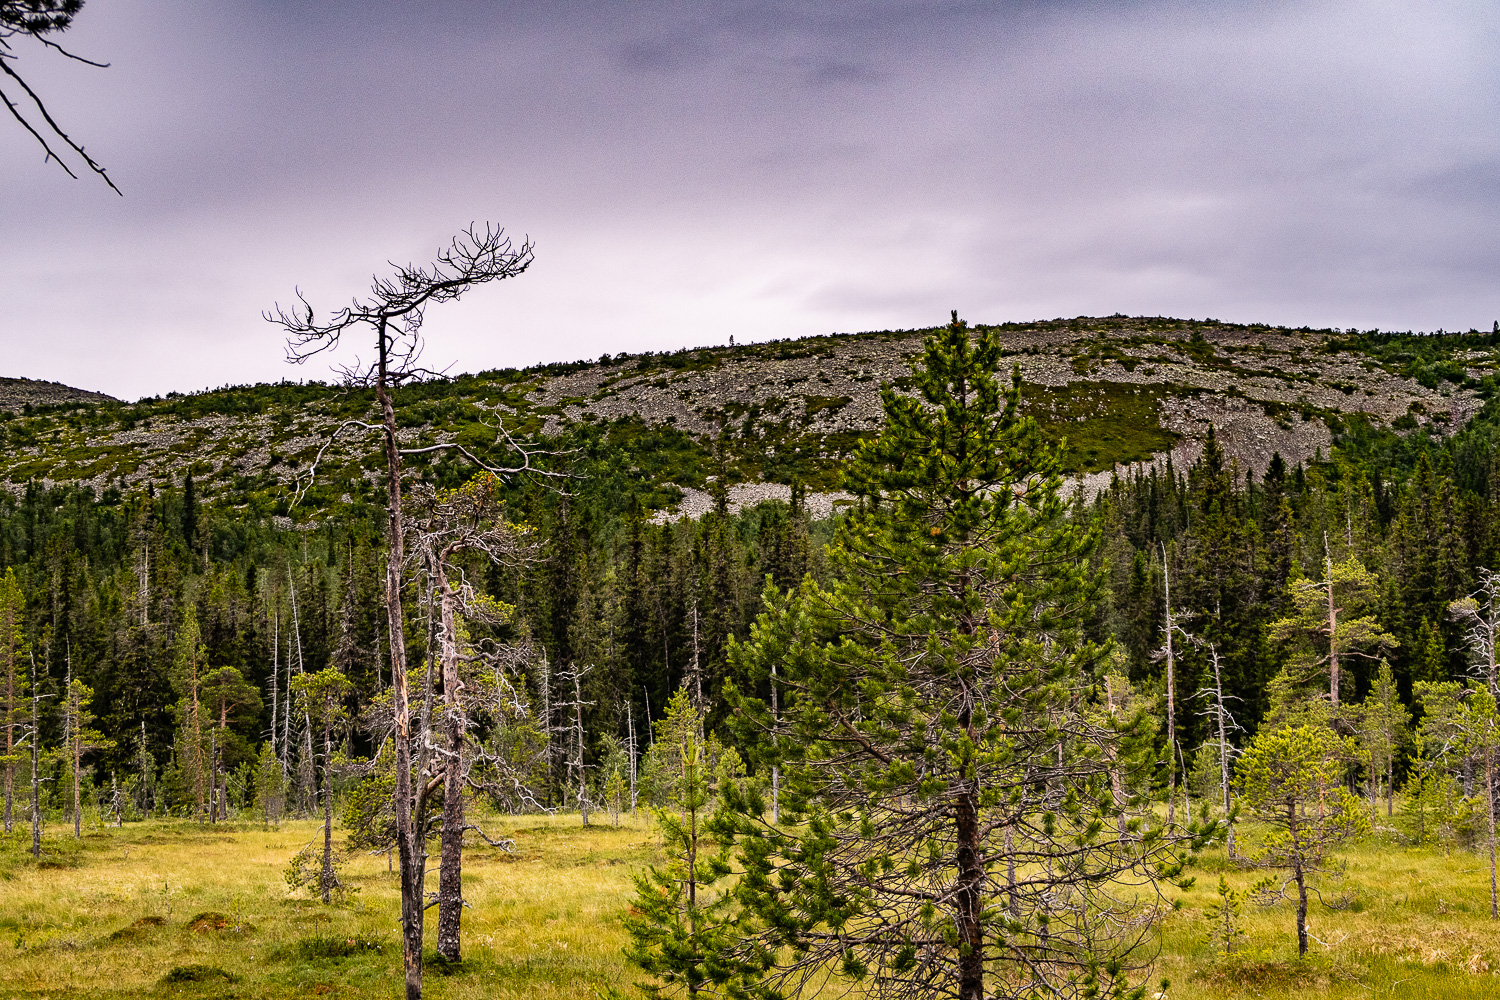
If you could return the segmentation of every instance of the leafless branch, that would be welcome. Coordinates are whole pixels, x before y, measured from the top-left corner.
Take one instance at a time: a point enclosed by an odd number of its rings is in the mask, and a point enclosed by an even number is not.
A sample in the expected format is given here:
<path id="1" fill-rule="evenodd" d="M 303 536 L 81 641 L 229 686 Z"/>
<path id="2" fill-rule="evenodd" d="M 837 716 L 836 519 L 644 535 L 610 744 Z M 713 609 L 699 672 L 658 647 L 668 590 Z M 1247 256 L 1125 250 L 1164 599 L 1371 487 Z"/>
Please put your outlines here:
<path id="1" fill-rule="evenodd" d="M 56 3 L 32 3 L 24 4 L 8 3 L 0 8 L 0 72 L 14 81 L 24 94 L 45 126 L 45 131 L 67 147 L 117 194 L 122 194 L 103 166 L 91 157 L 80 144 L 65 132 L 54 118 L 43 100 L 11 64 L 18 60 L 10 41 L 17 37 L 28 37 L 72 60 L 102 69 L 109 65 L 76 55 L 44 35 L 48 33 L 66 30 L 78 8 Z M 45 154 L 44 162 L 53 161 L 75 180 L 77 175 L 53 147 L 41 130 L 31 122 L 19 103 L 1 89 L 0 98 L 11 114 L 42 147 Z"/>
<path id="2" fill-rule="evenodd" d="M 456 300 L 476 284 L 518 276 L 533 262 L 533 244 L 527 239 L 516 247 L 502 229 L 487 224 L 482 228 L 472 224 L 436 255 L 435 263 L 425 267 L 412 264 L 401 266 L 391 262 L 395 276 L 372 278 L 370 295 L 334 312 L 322 323 L 301 290 L 296 290 L 297 304 L 289 308 L 278 304 L 263 316 L 288 331 L 287 361 L 299 364 L 318 354 L 338 347 L 345 332 L 363 325 L 378 336 L 377 356 L 388 356 L 384 378 L 395 384 L 440 374 L 416 365 L 423 346 L 419 331 L 427 305 Z M 349 373 L 357 378 L 369 378 L 374 372 L 367 370 L 361 374 Z"/>

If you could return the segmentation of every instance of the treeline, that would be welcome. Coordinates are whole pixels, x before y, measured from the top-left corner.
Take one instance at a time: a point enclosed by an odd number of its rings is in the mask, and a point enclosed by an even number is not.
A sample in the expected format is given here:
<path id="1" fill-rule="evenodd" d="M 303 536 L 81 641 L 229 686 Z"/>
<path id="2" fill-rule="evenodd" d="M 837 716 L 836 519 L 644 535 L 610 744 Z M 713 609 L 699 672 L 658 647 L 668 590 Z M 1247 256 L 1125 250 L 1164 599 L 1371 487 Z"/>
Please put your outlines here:
<path id="1" fill-rule="evenodd" d="M 212 817 L 207 802 L 238 810 L 254 804 L 256 767 L 261 749 L 273 744 L 288 774 L 287 808 L 313 809 L 312 760 L 302 761 L 309 722 L 288 699 L 292 678 L 334 667 L 351 682 L 344 709 L 362 719 L 392 684 L 383 600 L 384 555 L 378 521 L 327 522 L 307 530 L 278 529 L 269 519 L 239 519 L 232 510 L 200 507 L 189 476 L 180 488 L 143 491 L 110 505 L 73 486 L 27 487 L 21 495 L 0 498 L 1 615 L 14 624 L 0 638 L 0 722 L 12 748 L 24 738 L 32 693 L 39 695 L 39 742 L 50 749 L 64 742 L 63 694 L 73 678 L 88 685 L 104 744 L 87 755 L 86 798 L 108 810 Z M 494 634 L 526 645 L 537 661 L 523 668 L 535 706 L 557 705 L 543 732 L 570 730 L 574 724 L 562 675 L 572 667 L 589 667 L 581 693 L 587 762 L 592 766 L 606 738 L 637 726 L 644 746 L 649 719 L 661 717 L 673 692 L 685 684 L 715 705 L 726 676 L 726 643 L 754 620 L 766 576 L 782 587 L 823 570 L 821 547 L 829 526 L 810 524 L 798 491 L 791 502 L 768 502 L 732 515 L 723 499 L 701 520 L 654 521 L 638 501 L 611 495 L 582 470 L 566 492 L 531 486 L 512 491 L 509 505 L 534 540 L 523 562 L 506 566 L 476 558 L 467 569 L 480 589 L 515 608 L 514 621 Z M 427 681 L 439 621 L 421 573 L 411 573 L 406 641 L 413 672 Z M 550 765 L 556 774 L 536 790 L 545 805 L 575 804 L 562 737 Z M 65 760 L 53 754 L 43 785 L 43 803 L 69 812 Z M 346 728 L 351 753 L 369 756 L 384 733 L 378 725 Z M 215 778 L 202 778 L 192 741 L 213 744 Z M 14 751 L 2 758 L 16 790 L 27 759 Z"/>
<path id="2" fill-rule="evenodd" d="M 826 971 L 978 996 L 999 966 L 1035 987 L 1129 992 L 1128 958 L 1139 901 L 1111 895 L 1118 883 L 1160 886 L 1183 877 L 1183 853 L 1232 832 L 1237 806 L 1296 835 L 1232 858 L 1296 874 L 1300 949 L 1306 951 L 1306 879 L 1327 867 L 1329 849 L 1402 801 L 1413 840 L 1494 841 L 1500 579 L 1496 565 L 1495 401 L 1453 438 L 1344 425 L 1328 458 L 1258 474 L 1230 462 L 1213 434 L 1190 469 L 1165 465 L 1115 481 L 1096 498 L 1065 490 L 1056 450 L 1022 409 L 1020 377 L 1001 387 L 1002 348 L 995 330 L 970 331 L 955 317 L 912 369 L 916 397 L 884 391 L 885 427 L 845 467 L 853 505 L 832 523 L 810 521 L 802 493 L 732 513 L 721 468 L 704 517 L 672 522 L 648 515 L 636 474 L 593 428 L 524 460 L 550 463 L 538 473 L 406 476 L 392 457 L 389 495 L 405 491 L 398 518 L 329 520 L 299 531 L 224 505 L 204 509 L 192 484 L 118 498 L 35 486 L 0 502 L 0 690 L 6 830 L 28 815 L 36 852 L 43 813 L 64 811 L 78 834 L 88 803 L 100 817 L 323 814 L 324 849 L 294 858 L 290 881 L 338 891 L 331 819 L 340 796 L 349 846 L 400 855 L 407 957 L 420 956 L 428 842 L 440 838 L 438 954 L 458 961 L 467 801 L 479 794 L 501 809 L 618 813 L 642 800 L 659 807 L 668 865 L 641 876 L 631 956 L 660 979 L 725 976 L 759 996 L 792 995 Z M 408 996 L 420 994 L 420 965 L 408 963 Z M 853 943 L 838 929 L 872 920 Z"/>
<path id="3" fill-rule="evenodd" d="M 1276 455 L 1261 477 L 1229 461 L 1211 433 L 1201 459 L 1185 471 L 1166 467 L 1116 480 L 1092 505 L 1105 533 L 1100 555 L 1110 570 L 1109 600 L 1096 625 L 1099 635 L 1114 636 L 1132 682 L 1161 684 L 1168 582 L 1176 620 L 1197 642 L 1179 642 L 1180 669 L 1176 673 L 1177 733 L 1189 749 L 1211 738 L 1212 719 L 1194 695 L 1213 681 L 1207 649 L 1218 650 L 1224 691 L 1243 730 L 1252 735 L 1272 708 L 1277 677 L 1313 650 L 1271 627 L 1297 613 L 1297 593 L 1352 560 L 1371 575 L 1349 617 L 1369 616 L 1393 638 L 1374 655 L 1364 650 L 1345 658 L 1339 694 L 1346 703 L 1363 700 L 1374 686 L 1380 658 L 1388 660 L 1405 704 L 1415 707 L 1414 684 L 1475 677 L 1465 623 L 1451 608 L 1481 586 L 1484 569 L 1500 564 L 1500 516 L 1495 441 L 1496 405 L 1492 400 L 1465 430 L 1446 440 L 1417 433 L 1403 440 L 1390 432 L 1373 440 L 1347 434 L 1326 459 L 1290 468 Z M 1328 637 L 1315 638 L 1317 658 L 1327 657 Z"/>
<path id="4" fill-rule="evenodd" d="M 273 736 L 290 778 L 290 806 L 312 809 L 309 769 L 296 763 L 304 738 L 286 696 L 292 676 L 334 666 L 351 681 L 347 712 L 358 719 L 391 684 L 383 605 L 384 553 L 378 519 L 330 521 L 300 531 L 197 502 L 190 475 L 180 487 L 102 498 L 66 485 L 0 498 L 0 562 L 14 578 L 0 696 L 9 744 L 15 743 L 35 685 L 43 745 L 62 744 L 64 692 L 71 678 L 89 685 L 105 746 L 87 757 L 96 791 L 114 782 L 133 811 L 190 813 L 201 808 L 195 784 L 182 775 L 184 627 L 195 630 L 205 671 L 232 670 L 255 697 L 237 696 L 214 736 L 224 806 L 243 809 L 255 800 L 254 761 Z M 1377 581 L 1360 608 L 1394 639 L 1383 648 L 1404 705 L 1419 711 L 1415 685 L 1472 676 L 1464 622 L 1449 609 L 1479 586 L 1482 568 L 1500 565 L 1494 443 L 1497 420 L 1493 402 L 1453 438 L 1350 429 L 1325 458 L 1291 468 L 1277 456 L 1262 476 L 1233 464 L 1211 435 L 1201 459 L 1185 470 L 1165 465 L 1120 479 L 1087 504 L 1075 496 L 1071 516 L 1096 523 L 1103 536 L 1094 558 L 1109 584 L 1085 623 L 1090 640 L 1113 641 L 1120 671 L 1139 687 L 1162 694 L 1168 582 L 1176 622 L 1193 640 L 1176 644 L 1175 727 L 1182 766 L 1215 734 L 1200 693 L 1211 681 L 1210 647 L 1219 655 L 1223 692 L 1245 739 L 1273 709 L 1276 677 L 1307 651 L 1271 628 L 1294 611 L 1296 588 L 1353 558 Z M 517 609 L 505 636 L 525 640 L 538 659 L 524 671 L 536 707 L 570 705 L 570 692 L 541 690 L 575 667 L 590 668 L 580 683 L 581 721 L 560 709 L 540 727 L 549 734 L 583 728 L 587 769 L 609 752 L 605 740 L 643 736 L 680 686 L 705 707 L 709 728 L 727 736 L 723 686 L 733 678 L 727 648 L 762 612 L 765 582 L 785 590 L 807 574 L 825 580 L 829 522 L 811 523 L 799 496 L 730 513 L 720 487 L 717 506 L 699 520 L 654 520 L 600 439 L 581 448 L 565 490 L 522 481 L 504 491 L 510 518 L 527 525 L 535 542 L 523 564 L 474 560 L 470 575 L 480 589 Z M 426 671 L 435 627 L 432 606 L 412 573 L 406 639 L 414 671 Z M 577 803 L 562 735 L 538 794 L 548 806 Z M 1342 699 L 1361 702 L 1374 685 L 1379 657 L 1351 656 L 1343 667 Z M 346 736 L 355 755 L 373 754 L 379 731 L 354 725 Z M 60 758 L 44 794 L 66 808 Z M 1416 750 L 1410 743 L 1397 755 L 1398 778 Z M 8 772 L 25 763 L 12 752 Z"/>

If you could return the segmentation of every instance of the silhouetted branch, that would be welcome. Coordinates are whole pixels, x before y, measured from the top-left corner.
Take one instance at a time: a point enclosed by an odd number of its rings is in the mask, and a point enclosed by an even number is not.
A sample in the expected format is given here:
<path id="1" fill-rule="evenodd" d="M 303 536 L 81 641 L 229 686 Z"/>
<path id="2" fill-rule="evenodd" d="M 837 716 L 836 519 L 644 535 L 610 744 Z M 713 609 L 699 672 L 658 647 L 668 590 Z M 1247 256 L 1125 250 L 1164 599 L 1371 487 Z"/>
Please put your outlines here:
<path id="1" fill-rule="evenodd" d="M 10 40 L 19 37 L 28 37 L 72 60 L 103 69 L 109 65 L 76 55 L 44 35 L 65 30 L 82 6 L 81 0 L 0 0 L 0 71 L 20 88 L 46 127 L 41 129 L 34 125 L 18 101 L 0 88 L 0 98 L 11 114 L 42 147 L 46 155 L 44 161 L 55 161 L 72 179 L 78 176 L 51 144 L 44 131 L 58 140 L 75 154 L 117 194 L 122 194 L 103 166 L 87 154 L 83 146 L 68 135 L 54 118 L 43 100 L 12 65 L 17 59 Z"/>

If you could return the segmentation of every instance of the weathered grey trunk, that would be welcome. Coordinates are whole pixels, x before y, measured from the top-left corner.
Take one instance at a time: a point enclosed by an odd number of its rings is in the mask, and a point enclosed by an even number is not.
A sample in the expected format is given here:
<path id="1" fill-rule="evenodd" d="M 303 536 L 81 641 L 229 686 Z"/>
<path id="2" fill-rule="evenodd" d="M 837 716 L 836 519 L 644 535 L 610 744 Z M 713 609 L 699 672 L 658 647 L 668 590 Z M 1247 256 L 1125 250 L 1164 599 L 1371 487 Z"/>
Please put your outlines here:
<path id="1" fill-rule="evenodd" d="M 211 730 L 210 765 L 209 819 L 211 824 L 216 824 L 218 820 L 219 806 L 219 786 L 218 775 L 219 771 L 218 760 L 217 730 Z"/>
<path id="2" fill-rule="evenodd" d="M 383 423 L 387 465 L 387 535 L 386 600 L 393 683 L 393 715 L 396 753 L 394 807 L 399 856 L 402 903 L 403 960 L 407 1000 L 421 1000 L 422 980 L 424 842 L 412 816 L 413 800 L 410 747 L 410 701 L 404 640 L 404 618 L 401 594 L 401 567 L 404 560 L 404 538 L 401 520 L 401 466 L 394 409 L 387 387 L 387 353 L 386 328 L 383 321 L 378 332 L 378 377 L 375 388 Z"/>
<path id="3" fill-rule="evenodd" d="M 1210 653 L 1214 670 L 1215 686 L 1215 704 L 1219 746 L 1219 759 L 1221 774 L 1221 794 L 1226 826 L 1226 853 L 1231 859 L 1235 857 L 1234 823 L 1231 814 L 1231 793 L 1229 759 L 1229 745 L 1227 739 L 1226 714 L 1223 698 L 1221 667 L 1216 647 L 1210 647 Z"/>
<path id="4" fill-rule="evenodd" d="M 628 699 L 626 703 L 629 748 L 629 807 L 632 815 L 636 812 L 638 797 L 637 779 L 638 775 L 638 748 L 636 734 L 633 719 L 633 705 Z"/>
<path id="5" fill-rule="evenodd" d="M 1173 640 L 1174 626 L 1170 600 L 1170 569 L 1164 541 L 1162 545 L 1166 639 L 1165 644 L 1167 710 L 1166 714 L 1169 767 L 1167 813 L 1167 822 L 1169 827 L 1175 823 L 1175 804 L 1177 765 L 1177 745 L 1175 737 L 1175 656 Z"/>
<path id="6" fill-rule="evenodd" d="M 5 748 L 6 762 L 4 766 L 4 787 L 3 830 L 7 835 L 13 831 L 13 814 L 12 809 L 14 762 L 10 759 L 14 751 L 13 720 L 10 718 L 15 699 L 13 679 L 7 677 L 7 716 L 5 730 Z"/>
<path id="7" fill-rule="evenodd" d="M 329 727 L 324 725 L 324 752 L 323 785 L 324 815 L 324 840 L 321 879 L 320 878 L 322 901 L 326 904 L 330 902 L 331 894 L 335 881 L 331 836 L 333 792 L 332 785 L 332 756 L 331 733 Z"/>
<path id="8" fill-rule="evenodd" d="M 1496 856 L 1496 844 L 1494 751 L 1491 747 L 1486 749 L 1486 776 L 1489 864 L 1491 914 L 1492 920 L 1500 919 L 1500 898 L 1497 893 Z"/>
<path id="9" fill-rule="evenodd" d="M 33 856 L 39 858 L 41 851 L 41 817 L 39 803 L 39 713 L 38 709 L 39 697 L 33 684 L 31 720 L 31 808 L 32 852 Z"/>
<path id="10" fill-rule="evenodd" d="M 81 791 L 80 787 L 81 779 L 81 734 L 77 731 L 78 722 L 76 714 L 74 720 L 74 732 L 72 742 L 73 821 L 75 840 L 81 840 Z"/>
<path id="11" fill-rule="evenodd" d="M 1308 904 L 1305 874 L 1299 862 L 1294 869 L 1298 890 L 1297 925 L 1299 952 L 1299 957 L 1305 957 L 1308 949 L 1308 941 L 1307 920 Z"/>
<path id="12" fill-rule="evenodd" d="M 1336 712 L 1339 705 L 1340 673 L 1339 651 L 1336 639 L 1337 615 L 1339 609 L 1335 607 L 1331 555 L 1327 548 L 1327 540 L 1325 535 L 1325 570 L 1328 616 L 1330 683 L 1330 702 Z"/>
<path id="13" fill-rule="evenodd" d="M 458 657 L 453 606 L 455 597 L 447 583 L 443 567 L 439 563 L 439 594 L 441 605 L 441 647 L 446 736 L 448 755 L 445 761 L 443 819 L 441 841 L 441 865 L 439 876 L 437 952 L 447 961 L 458 962 L 461 958 L 462 880 L 462 856 L 465 821 L 463 795 L 465 780 L 463 752 L 466 734 L 466 720 L 459 697 Z"/>
<path id="14" fill-rule="evenodd" d="M 777 663 L 773 660 L 770 670 L 770 691 L 773 726 L 779 728 L 780 721 L 779 714 L 779 691 Z M 779 765 L 773 764 L 771 768 L 771 795 L 772 817 L 773 824 L 779 824 L 780 814 L 779 806 L 780 772 Z"/>
<path id="15" fill-rule="evenodd" d="M 587 785 L 584 759 L 585 733 L 583 726 L 580 676 L 576 665 L 573 670 L 573 680 L 575 691 L 574 702 L 578 781 L 578 796 L 582 825 L 587 826 L 589 822 L 589 813 L 590 803 Z"/>

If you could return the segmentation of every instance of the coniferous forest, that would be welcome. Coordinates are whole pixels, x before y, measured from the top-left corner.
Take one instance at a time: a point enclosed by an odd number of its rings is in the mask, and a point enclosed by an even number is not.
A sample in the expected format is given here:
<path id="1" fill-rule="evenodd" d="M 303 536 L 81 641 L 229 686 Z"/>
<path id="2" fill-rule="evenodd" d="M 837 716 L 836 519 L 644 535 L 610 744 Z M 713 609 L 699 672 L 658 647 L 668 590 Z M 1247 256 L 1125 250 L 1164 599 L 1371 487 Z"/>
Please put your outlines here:
<path id="1" fill-rule="evenodd" d="M 1231 462 L 1211 432 L 1198 462 L 1137 469 L 1090 496 L 1066 477 L 1021 400 L 1035 389 L 1010 378 L 996 331 L 955 321 L 929 337 L 905 391 L 884 390 L 885 426 L 862 442 L 842 472 L 848 503 L 814 521 L 796 484 L 790 498 L 731 510 L 721 479 L 702 518 L 663 519 L 614 476 L 597 441 L 553 439 L 533 471 L 476 473 L 452 489 L 404 483 L 399 564 L 393 567 L 387 513 L 372 505 L 291 528 L 200 497 L 192 481 L 123 493 L 33 484 L 0 500 L 0 722 L 4 728 L 4 831 L 41 849 L 41 830 L 172 817 L 204 824 L 323 819 L 322 841 L 292 861 L 289 876 L 327 901 L 339 892 L 342 852 L 375 851 L 425 872 L 434 859 L 439 956 L 460 958 L 465 832 L 492 842 L 484 816 L 575 813 L 584 825 L 656 808 L 664 859 L 637 876 L 628 955 L 662 990 L 745 996 L 811 995 L 830 974 L 894 995 L 1132 994 L 1151 910 L 1206 844 L 1274 873 L 1260 889 L 1297 899 L 1298 950 L 1306 952 L 1308 897 L 1341 842 L 1376 830 L 1409 844 L 1493 854 L 1500 548 L 1494 398 L 1457 434 L 1349 433 L 1307 464 L 1273 459 L 1262 475 Z M 416 898 L 416 972 L 421 985 L 421 895 Z"/>

